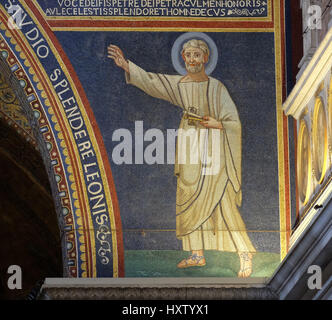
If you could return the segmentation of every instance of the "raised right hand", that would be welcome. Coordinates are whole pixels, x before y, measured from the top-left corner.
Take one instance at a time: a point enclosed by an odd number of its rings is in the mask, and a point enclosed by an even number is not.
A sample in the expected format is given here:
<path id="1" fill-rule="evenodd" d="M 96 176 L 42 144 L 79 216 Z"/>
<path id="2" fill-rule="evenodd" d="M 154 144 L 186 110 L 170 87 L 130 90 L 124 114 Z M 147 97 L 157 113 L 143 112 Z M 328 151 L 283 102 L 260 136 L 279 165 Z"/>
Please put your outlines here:
<path id="1" fill-rule="evenodd" d="M 108 58 L 110 58 L 114 60 L 115 64 L 123 69 L 128 73 L 129 73 L 129 65 L 121 49 L 118 47 L 114 45 L 110 44 L 108 48 Z"/>

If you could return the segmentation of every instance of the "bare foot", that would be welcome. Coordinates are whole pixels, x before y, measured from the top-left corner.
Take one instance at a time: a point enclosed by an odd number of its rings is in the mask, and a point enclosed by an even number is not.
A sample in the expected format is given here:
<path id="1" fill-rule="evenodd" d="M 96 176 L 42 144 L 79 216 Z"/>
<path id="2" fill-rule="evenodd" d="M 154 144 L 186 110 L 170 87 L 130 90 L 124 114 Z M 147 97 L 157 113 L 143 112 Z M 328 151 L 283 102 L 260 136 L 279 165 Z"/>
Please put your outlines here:
<path id="1" fill-rule="evenodd" d="M 240 269 L 238 273 L 238 277 L 243 278 L 249 277 L 251 275 L 252 271 L 252 254 L 247 252 L 241 252 L 243 253 L 239 253 L 240 261 Z"/>
<path id="2" fill-rule="evenodd" d="M 192 255 L 178 263 L 177 267 L 180 268 L 185 268 L 197 266 L 204 266 L 206 265 L 206 261 L 204 256 L 199 256 L 196 254 L 192 254 Z"/>

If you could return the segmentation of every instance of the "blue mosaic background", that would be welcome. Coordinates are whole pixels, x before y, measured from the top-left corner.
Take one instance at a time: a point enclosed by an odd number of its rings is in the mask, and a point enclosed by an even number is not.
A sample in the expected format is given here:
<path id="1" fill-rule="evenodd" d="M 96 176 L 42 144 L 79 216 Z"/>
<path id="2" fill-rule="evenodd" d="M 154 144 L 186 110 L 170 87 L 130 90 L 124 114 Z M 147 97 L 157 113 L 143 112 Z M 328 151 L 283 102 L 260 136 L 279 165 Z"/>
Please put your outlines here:
<path id="1" fill-rule="evenodd" d="M 107 46 L 112 43 L 122 47 L 126 57 L 148 71 L 175 74 L 171 60 L 171 49 L 174 42 L 181 33 L 168 32 L 55 32 L 58 38 L 75 69 L 86 93 L 99 126 L 110 161 L 120 207 L 124 236 L 124 250 L 144 249 L 149 250 L 181 250 L 181 242 L 176 239 L 175 231 L 175 205 L 176 183 L 173 165 L 115 165 L 111 159 L 112 149 L 120 142 L 112 142 L 112 135 L 115 129 L 124 128 L 134 132 L 135 121 L 144 121 L 144 131 L 154 127 L 160 129 L 166 134 L 166 129 L 177 129 L 181 118 L 181 110 L 164 101 L 150 97 L 138 89 L 125 83 L 124 72 L 115 66 L 113 62 L 107 58 Z M 279 218 L 277 140 L 275 102 L 274 33 L 249 33 L 207 33 L 215 42 L 219 51 L 219 62 L 212 76 L 222 81 L 228 89 L 238 109 L 243 128 L 243 157 L 242 162 L 243 204 L 241 210 L 249 235 L 258 251 L 265 251 L 279 253 Z"/>

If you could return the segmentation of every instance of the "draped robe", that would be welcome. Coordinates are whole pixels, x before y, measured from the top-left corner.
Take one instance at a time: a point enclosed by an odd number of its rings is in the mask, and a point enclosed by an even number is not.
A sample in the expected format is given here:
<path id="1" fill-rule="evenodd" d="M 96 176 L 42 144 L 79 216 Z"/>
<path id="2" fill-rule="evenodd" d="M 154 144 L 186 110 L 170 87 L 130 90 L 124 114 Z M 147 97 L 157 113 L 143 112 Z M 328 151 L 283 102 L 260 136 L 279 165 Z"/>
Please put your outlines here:
<path id="1" fill-rule="evenodd" d="M 175 167 L 175 174 L 177 178 L 176 213 L 176 236 L 182 240 L 183 249 L 188 251 L 205 249 L 238 252 L 256 252 L 247 234 L 245 225 L 238 209 L 242 203 L 241 180 L 241 124 L 236 107 L 226 88 L 219 80 L 209 77 L 207 81 L 199 82 L 182 82 L 183 77 L 178 75 L 169 75 L 147 72 L 133 63 L 129 60 L 129 74 L 126 72 L 126 82 L 137 87 L 153 97 L 165 100 L 189 112 L 191 107 L 195 107 L 198 115 L 204 116 L 209 115 L 222 123 L 223 129 L 206 129 L 197 122 L 193 126 L 184 116 L 181 120 L 178 137 Z M 199 157 L 197 162 L 191 161 L 192 149 L 198 150 Z"/>

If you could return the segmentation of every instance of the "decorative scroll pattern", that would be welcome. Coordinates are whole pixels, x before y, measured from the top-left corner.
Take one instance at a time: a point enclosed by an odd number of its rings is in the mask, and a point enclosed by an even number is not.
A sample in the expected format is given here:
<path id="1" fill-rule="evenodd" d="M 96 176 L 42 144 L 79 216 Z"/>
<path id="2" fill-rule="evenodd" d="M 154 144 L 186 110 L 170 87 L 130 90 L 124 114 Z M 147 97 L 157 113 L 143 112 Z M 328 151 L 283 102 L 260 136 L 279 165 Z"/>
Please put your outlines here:
<path id="1" fill-rule="evenodd" d="M 6 81 L 4 75 L 0 72 L 0 117 L 4 119 L 7 123 L 7 124 L 11 126 L 22 136 L 36 148 L 36 141 L 33 135 L 32 129 L 26 116 L 21 106 L 17 97 L 12 89 Z M 5 58 L 7 54 L 4 50 L 1 55 Z M 20 85 L 25 86 L 25 82 L 22 81 Z M 5 44 L 1 43 L 1 47 Z"/>
<path id="2" fill-rule="evenodd" d="M 248 9 L 241 9 L 233 8 L 235 9 L 231 9 L 227 11 L 228 16 L 232 15 L 243 16 L 248 16 L 246 17 L 253 16 L 262 15 L 265 11 L 267 9 L 263 8 L 250 10 Z"/>

